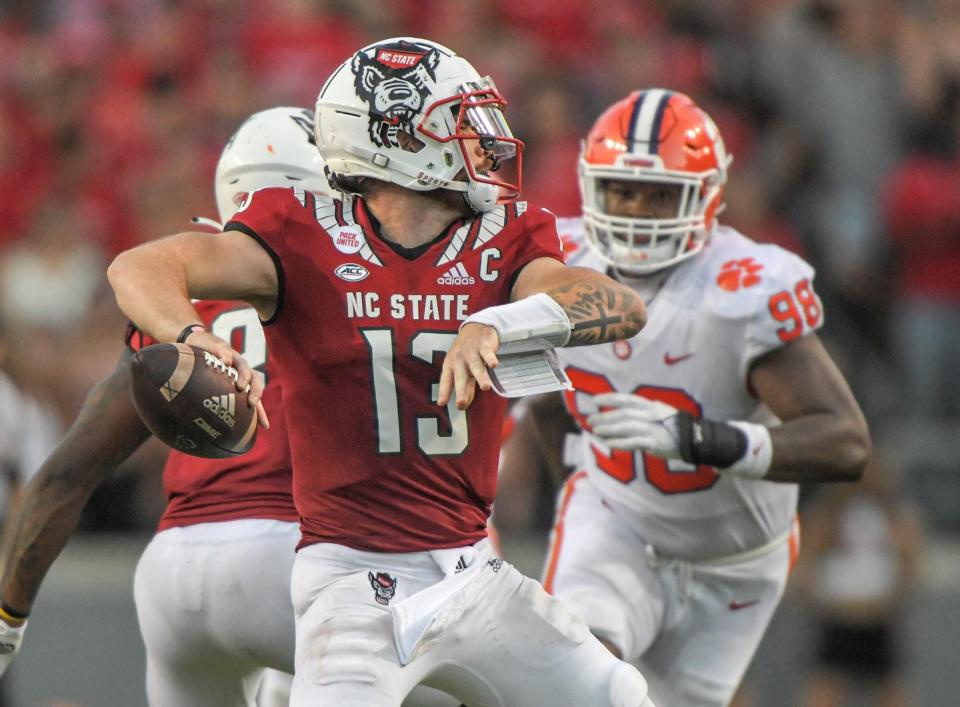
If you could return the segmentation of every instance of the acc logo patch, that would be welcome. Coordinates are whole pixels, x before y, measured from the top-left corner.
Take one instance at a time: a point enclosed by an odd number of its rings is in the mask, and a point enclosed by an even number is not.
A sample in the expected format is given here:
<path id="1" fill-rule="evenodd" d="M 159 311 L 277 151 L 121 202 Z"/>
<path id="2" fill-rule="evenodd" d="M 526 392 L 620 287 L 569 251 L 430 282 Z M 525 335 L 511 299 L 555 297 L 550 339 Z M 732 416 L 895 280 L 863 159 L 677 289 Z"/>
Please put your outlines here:
<path id="1" fill-rule="evenodd" d="M 340 278 L 349 282 L 358 282 L 364 279 L 369 275 L 369 271 L 360 264 L 350 263 L 345 263 L 336 268 L 334 272 Z"/>

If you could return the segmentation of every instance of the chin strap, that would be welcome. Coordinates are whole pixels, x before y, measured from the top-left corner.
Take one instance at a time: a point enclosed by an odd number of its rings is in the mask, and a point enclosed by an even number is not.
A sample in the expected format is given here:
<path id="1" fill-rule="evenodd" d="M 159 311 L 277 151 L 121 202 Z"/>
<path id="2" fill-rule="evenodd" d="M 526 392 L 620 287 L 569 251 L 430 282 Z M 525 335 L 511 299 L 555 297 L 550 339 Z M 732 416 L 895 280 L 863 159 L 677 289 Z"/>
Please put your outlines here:
<path id="1" fill-rule="evenodd" d="M 463 192 L 465 202 L 470 209 L 477 214 L 491 211 L 497 207 L 500 193 L 498 187 L 492 184 L 468 180 L 464 187 L 464 182 L 454 181 L 447 184 L 444 188 Z M 391 161 L 386 156 L 360 146 L 351 145 L 344 148 L 348 153 L 384 170 Z M 341 183 L 345 175 L 336 173 L 331 166 L 326 166 L 325 171 L 332 185 L 335 180 Z M 416 174 L 401 163 L 394 163 L 393 169 L 413 179 L 418 178 Z M 368 174 L 373 178 L 391 182 L 383 175 Z M 343 190 L 340 185 L 334 187 Z"/>
<path id="2" fill-rule="evenodd" d="M 466 204 L 476 213 L 483 213 L 491 211 L 496 208 L 499 196 L 499 189 L 493 184 L 482 183 L 470 180 L 467 189 L 463 193 Z"/>

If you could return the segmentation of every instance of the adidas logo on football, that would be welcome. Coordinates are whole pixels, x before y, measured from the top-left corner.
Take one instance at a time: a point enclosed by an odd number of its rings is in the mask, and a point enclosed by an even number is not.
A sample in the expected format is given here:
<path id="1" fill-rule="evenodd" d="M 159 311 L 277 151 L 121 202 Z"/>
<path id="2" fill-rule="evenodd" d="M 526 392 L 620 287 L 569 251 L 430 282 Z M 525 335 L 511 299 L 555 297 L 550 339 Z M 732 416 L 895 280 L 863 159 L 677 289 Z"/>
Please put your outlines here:
<path id="1" fill-rule="evenodd" d="M 462 263 L 458 263 L 437 279 L 437 283 L 443 285 L 471 285 L 475 284 L 475 280 L 467 271 Z"/>
<path id="2" fill-rule="evenodd" d="M 204 400 L 203 405 L 231 428 L 235 425 L 235 394 L 230 394 L 213 396 Z"/>

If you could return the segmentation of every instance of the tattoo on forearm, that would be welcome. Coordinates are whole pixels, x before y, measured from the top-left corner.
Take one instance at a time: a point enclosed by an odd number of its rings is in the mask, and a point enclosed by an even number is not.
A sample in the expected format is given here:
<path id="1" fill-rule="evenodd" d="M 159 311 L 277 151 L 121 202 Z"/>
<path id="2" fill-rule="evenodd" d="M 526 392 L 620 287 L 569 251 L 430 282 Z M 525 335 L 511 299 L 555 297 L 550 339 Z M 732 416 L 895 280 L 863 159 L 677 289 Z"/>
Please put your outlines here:
<path id="1" fill-rule="evenodd" d="M 638 297 L 627 288 L 587 281 L 554 289 L 547 293 L 561 305 L 571 320 L 573 327 L 568 346 L 587 345 L 607 342 L 630 337 L 637 333 L 642 327 L 644 323 L 643 317 L 634 313 Z"/>

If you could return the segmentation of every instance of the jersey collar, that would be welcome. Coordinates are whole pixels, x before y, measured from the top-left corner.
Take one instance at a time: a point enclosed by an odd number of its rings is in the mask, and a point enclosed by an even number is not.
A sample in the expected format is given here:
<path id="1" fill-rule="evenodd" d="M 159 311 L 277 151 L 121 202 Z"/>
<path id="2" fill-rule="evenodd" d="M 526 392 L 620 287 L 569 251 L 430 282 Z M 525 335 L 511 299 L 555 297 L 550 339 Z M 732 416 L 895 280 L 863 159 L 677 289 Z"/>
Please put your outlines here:
<path id="1" fill-rule="evenodd" d="M 446 240 L 469 219 L 457 219 L 449 225 L 438 235 L 428 242 L 412 248 L 405 247 L 384 237 L 381 231 L 381 225 L 377 218 L 371 213 L 361 198 L 357 197 L 354 200 L 354 217 L 365 231 L 374 235 L 376 241 L 385 245 L 398 255 L 407 260 L 415 260 L 419 258 L 437 244 Z"/>

